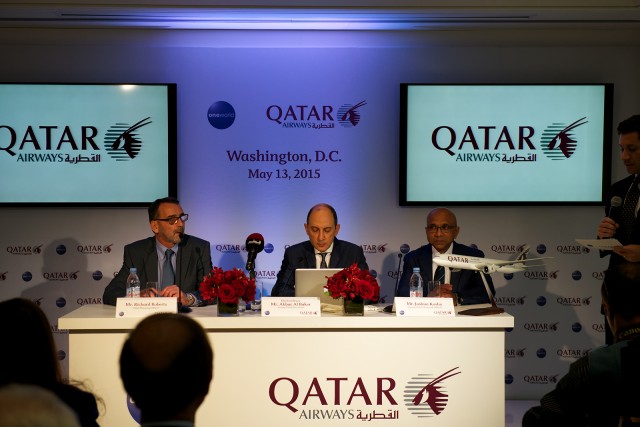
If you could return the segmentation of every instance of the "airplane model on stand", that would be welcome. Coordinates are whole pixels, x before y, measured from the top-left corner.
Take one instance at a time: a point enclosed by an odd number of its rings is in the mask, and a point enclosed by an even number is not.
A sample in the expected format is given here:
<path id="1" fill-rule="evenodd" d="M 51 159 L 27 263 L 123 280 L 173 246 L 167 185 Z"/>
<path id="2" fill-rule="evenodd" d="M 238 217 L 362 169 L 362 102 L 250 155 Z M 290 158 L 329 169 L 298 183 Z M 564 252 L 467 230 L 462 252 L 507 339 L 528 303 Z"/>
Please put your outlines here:
<path id="1" fill-rule="evenodd" d="M 453 254 L 441 254 L 433 258 L 433 263 L 441 266 L 448 267 L 454 270 L 461 269 L 474 270 L 479 271 L 491 303 L 491 307 L 483 308 L 470 309 L 458 312 L 457 314 L 476 315 L 501 314 L 505 310 L 497 306 L 488 285 L 485 275 L 495 273 L 493 272 L 511 273 L 524 272 L 527 268 L 544 266 L 540 263 L 533 264 L 527 264 L 528 262 L 551 258 L 553 257 L 544 257 L 527 259 L 527 254 L 530 248 L 526 245 L 515 260 L 510 261 L 468 256 Z"/>

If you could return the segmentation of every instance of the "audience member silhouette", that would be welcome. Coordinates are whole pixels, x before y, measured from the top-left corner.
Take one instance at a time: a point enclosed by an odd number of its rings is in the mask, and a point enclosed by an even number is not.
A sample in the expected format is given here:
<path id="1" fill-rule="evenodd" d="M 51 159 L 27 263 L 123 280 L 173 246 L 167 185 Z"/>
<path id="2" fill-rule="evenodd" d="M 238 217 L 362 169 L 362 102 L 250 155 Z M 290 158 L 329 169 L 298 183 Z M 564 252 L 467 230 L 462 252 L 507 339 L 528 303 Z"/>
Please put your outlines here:
<path id="1" fill-rule="evenodd" d="M 24 384 L 10 384 L 0 388 L 0 426 L 5 427 L 81 427 L 75 412 L 52 392 L 39 386 Z"/>
<path id="2" fill-rule="evenodd" d="M 208 393 L 213 374 L 213 352 L 205 331 L 195 320 L 182 314 L 158 313 L 143 319 L 131 333 L 124 345 L 120 357 L 120 373 L 125 389 L 140 410 L 142 426 L 153 425 L 160 422 L 164 426 L 183 426 L 194 425 L 196 412 Z"/>
<path id="3" fill-rule="evenodd" d="M 640 350 L 640 263 L 625 263 L 606 270 L 601 288 L 602 300 L 605 316 L 613 334 L 614 344 L 593 349 L 585 356 L 572 363 L 568 373 L 560 379 L 554 390 L 542 397 L 540 405 L 529 409 L 523 417 L 523 427 L 585 426 L 616 427 L 639 421 L 640 411 L 638 386 L 640 379 Z"/>
<path id="4" fill-rule="evenodd" d="M 93 427 L 98 426 L 97 420 L 99 413 L 96 399 L 93 394 L 80 389 L 79 386 L 63 383 L 59 363 L 50 324 L 45 314 L 38 305 L 28 299 L 14 298 L 0 302 L 0 324 L 8 326 L 3 329 L 3 340 L 6 344 L 0 352 L 0 387 L 12 383 L 36 385 L 52 391 L 76 413 L 82 427 Z"/>

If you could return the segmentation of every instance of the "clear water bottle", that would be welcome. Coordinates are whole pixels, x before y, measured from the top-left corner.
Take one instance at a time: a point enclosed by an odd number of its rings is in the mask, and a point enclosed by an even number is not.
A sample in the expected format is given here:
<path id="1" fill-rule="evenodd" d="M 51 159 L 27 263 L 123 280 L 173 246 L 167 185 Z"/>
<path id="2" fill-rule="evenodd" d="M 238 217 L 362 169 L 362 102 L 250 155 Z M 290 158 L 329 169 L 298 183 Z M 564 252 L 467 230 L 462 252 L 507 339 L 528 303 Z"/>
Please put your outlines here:
<path id="1" fill-rule="evenodd" d="M 127 278 L 126 287 L 126 296 L 129 298 L 135 298 L 140 297 L 140 282 L 139 278 L 137 274 L 137 269 L 134 267 L 130 268 L 130 273 Z"/>
<path id="2" fill-rule="evenodd" d="M 409 287 L 410 285 L 410 290 L 409 297 L 417 297 L 419 298 L 423 297 L 423 280 L 421 276 L 419 267 L 414 267 L 413 272 L 410 278 Z"/>

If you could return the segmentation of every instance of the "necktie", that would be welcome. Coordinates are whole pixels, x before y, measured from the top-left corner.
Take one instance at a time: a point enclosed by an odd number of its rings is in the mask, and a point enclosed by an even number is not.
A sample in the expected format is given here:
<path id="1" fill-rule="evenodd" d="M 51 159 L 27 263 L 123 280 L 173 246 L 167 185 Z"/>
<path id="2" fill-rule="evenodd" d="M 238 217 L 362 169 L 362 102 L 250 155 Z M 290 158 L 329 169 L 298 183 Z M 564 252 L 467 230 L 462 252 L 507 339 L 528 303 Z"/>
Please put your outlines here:
<path id="1" fill-rule="evenodd" d="M 321 269 L 325 269 L 328 267 L 326 261 L 326 255 L 329 253 L 325 252 L 320 253 L 318 254 L 322 257 L 321 261 L 320 266 Z"/>
<path id="2" fill-rule="evenodd" d="M 162 289 L 175 283 L 175 275 L 171 260 L 172 256 L 174 253 L 171 249 L 167 249 L 165 253 L 165 257 L 163 265 L 162 278 L 161 285 Z"/>
<path id="3" fill-rule="evenodd" d="M 434 281 L 439 281 L 440 283 L 444 283 L 445 277 L 445 271 L 443 266 L 438 266 L 435 271 L 434 277 Z"/>
<path id="4" fill-rule="evenodd" d="M 636 208 L 640 195 L 640 190 L 638 187 L 640 180 L 640 175 L 637 175 L 634 180 L 625 198 L 623 207 L 622 212 L 622 220 L 623 230 L 626 236 L 627 240 L 630 238 L 633 225 L 635 218 L 635 212 Z"/>

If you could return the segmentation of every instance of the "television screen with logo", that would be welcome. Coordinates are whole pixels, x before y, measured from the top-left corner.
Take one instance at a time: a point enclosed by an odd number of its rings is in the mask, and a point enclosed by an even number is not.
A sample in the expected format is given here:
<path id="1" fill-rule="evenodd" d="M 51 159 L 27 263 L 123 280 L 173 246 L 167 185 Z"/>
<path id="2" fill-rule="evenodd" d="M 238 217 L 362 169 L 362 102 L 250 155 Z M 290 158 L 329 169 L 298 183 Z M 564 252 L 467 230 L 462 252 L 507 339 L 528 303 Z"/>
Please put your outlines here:
<path id="1" fill-rule="evenodd" d="M 35 205 L 90 206 L 143 206 L 160 197 L 176 196 L 177 186 L 176 131 L 176 84 L 0 84 L 0 205 L 25 206 Z"/>
<path id="2" fill-rule="evenodd" d="M 481 84 L 401 84 L 401 105 L 399 202 L 401 206 L 468 205 L 568 205 L 601 205 L 610 182 L 611 132 L 613 84 L 513 84 L 503 85 Z"/>

